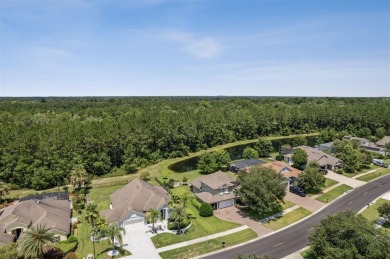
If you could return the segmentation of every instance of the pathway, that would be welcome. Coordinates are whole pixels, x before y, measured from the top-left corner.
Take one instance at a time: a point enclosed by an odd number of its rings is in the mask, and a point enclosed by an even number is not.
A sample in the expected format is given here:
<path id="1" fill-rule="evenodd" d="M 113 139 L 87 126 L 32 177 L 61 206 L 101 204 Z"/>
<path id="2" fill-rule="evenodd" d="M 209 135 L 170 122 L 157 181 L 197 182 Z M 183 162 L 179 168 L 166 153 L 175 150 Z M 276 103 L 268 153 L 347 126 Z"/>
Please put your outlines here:
<path id="1" fill-rule="evenodd" d="M 125 258 L 138 259 L 161 259 L 157 252 L 148 234 L 149 229 L 150 228 L 144 225 L 138 226 L 130 226 L 125 226 L 126 233 L 123 238 L 123 243 L 126 244 L 123 248 L 131 252 L 132 255 Z"/>
<path id="2" fill-rule="evenodd" d="M 302 197 L 288 191 L 287 192 L 285 198 L 285 200 L 289 201 L 302 207 L 310 211 L 310 212 L 314 212 L 318 210 L 324 206 L 325 204 L 317 200 L 314 199 L 316 198 L 305 196 L 307 197 Z"/>
<path id="3" fill-rule="evenodd" d="M 339 183 L 329 188 L 328 187 L 329 191 L 332 187 L 332 189 L 340 185 L 344 184 L 349 186 L 353 188 L 357 188 L 367 183 L 363 181 L 362 181 L 339 174 L 332 171 L 328 171 L 328 173 L 325 177 L 339 182 Z M 364 174 L 361 174 L 357 176 L 360 176 Z M 367 172 L 368 173 L 372 171 Z"/>
<path id="4" fill-rule="evenodd" d="M 224 220 L 237 223 L 248 226 L 250 228 L 255 231 L 258 235 L 259 236 L 265 235 L 272 232 L 272 230 L 265 227 L 258 222 L 246 216 L 237 208 L 233 206 L 214 211 L 214 215 L 223 220 Z"/>
<path id="5" fill-rule="evenodd" d="M 156 249 L 157 253 L 165 252 L 166 251 L 171 250 L 190 245 L 216 238 L 235 233 L 243 230 L 248 229 L 248 226 L 242 226 L 230 230 L 211 235 L 195 239 L 179 243 L 163 247 Z M 149 257 L 144 257 L 150 259 L 152 259 Z"/>

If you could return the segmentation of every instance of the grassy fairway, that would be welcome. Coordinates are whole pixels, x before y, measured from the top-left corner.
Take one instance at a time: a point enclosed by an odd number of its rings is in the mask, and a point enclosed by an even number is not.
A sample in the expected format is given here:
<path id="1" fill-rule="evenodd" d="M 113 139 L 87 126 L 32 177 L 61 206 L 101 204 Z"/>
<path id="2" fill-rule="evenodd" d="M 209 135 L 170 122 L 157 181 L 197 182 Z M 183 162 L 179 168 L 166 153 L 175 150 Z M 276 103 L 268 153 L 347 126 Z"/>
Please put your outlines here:
<path id="1" fill-rule="evenodd" d="M 370 221 L 375 221 L 379 218 L 379 214 L 377 210 L 380 205 L 386 202 L 388 202 L 387 200 L 380 198 L 374 203 L 376 204 L 371 205 L 362 212 L 361 215 Z"/>
<path id="2" fill-rule="evenodd" d="M 297 209 L 290 212 L 275 220 L 273 220 L 267 223 L 263 224 L 264 226 L 273 230 L 277 230 L 293 223 L 311 214 L 312 213 L 308 210 L 301 207 Z"/>
<path id="3" fill-rule="evenodd" d="M 221 220 L 215 216 L 209 217 L 200 217 L 197 209 L 191 204 L 190 204 L 187 211 L 191 216 L 192 225 L 191 226 L 184 235 L 179 236 L 174 234 L 166 233 L 162 233 L 155 236 L 151 238 L 156 248 L 182 242 L 201 237 L 206 236 L 238 227 L 241 225 L 236 223 Z M 181 186 L 181 187 L 177 187 L 171 190 L 175 193 L 181 194 L 189 191 L 187 186 Z"/>
<path id="4" fill-rule="evenodd" d="M 316 198 L 318 200 L 326 203 L 331 201 L 335 199 L 341 195 L 345 192 L 352 189 L 352 188 L 348 186 L 343 184 L 328 192 L 323 194 Z"/>
<path id="5" fill-rule="evenodd" d="M 367 174 L 357 178 L 357 180 L 365 181 L 366 182 L 370 181 L 379 177 L 390 173 L 390 169 L 388 168 L 381 168 L 383 169 L 378 169 L 378 170 L 372 173 Z"/>
<path id="6" fill-rule="evenodd" d="M 164 259 L 183 259 L 190 258 L 222 249 L 222 242 L 225 242 L 225 247 L 229 247 L 234 245 L 239 244 L 257 237 L 257 235 L 254 231 L 250 229 L 246 229 L 232 234 L 217 238 L 191 245 L 176 249 L 160 253 L 160 256 Z"/>

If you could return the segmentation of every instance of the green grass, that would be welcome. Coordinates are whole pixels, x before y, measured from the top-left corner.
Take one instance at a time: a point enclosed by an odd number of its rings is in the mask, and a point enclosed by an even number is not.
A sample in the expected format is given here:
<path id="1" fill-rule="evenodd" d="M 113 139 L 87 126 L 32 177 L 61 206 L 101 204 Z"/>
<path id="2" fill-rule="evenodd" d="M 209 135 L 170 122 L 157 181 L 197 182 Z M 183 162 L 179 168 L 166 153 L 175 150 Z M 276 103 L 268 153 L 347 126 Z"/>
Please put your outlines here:
<path id="1" fill-rule="evenodd" d="M 289 201 L 285 200 L 284 202 L 286 203 L 280 205 L 282 206 L 281 210 L 278 210 L 267 213 L 260 213 L 256 211 L 249 208 L 243 208 L 242 211 L 243 213 L 244 211 L 245 215 L 253 219 L 258 221 L 273 215 L 289 208 L 295 205 L 295 204 Z"/>
<path id="2" fill-rule="evenodd" d="M 250 229 L 246 229 L 232 234 L 202 242 L 191 245 L 168 251 L 160 253 L 160 256 L 164 259 L 182 259 L 191 258 L 222 249 L 222 242 L 225 242 L 225 247 L 229 247 L 248 241 L 257 237 L 257 235 L 254 231 Z"/>
<path id="3" fill-rule="evenodd" d="M 79 242 L 78 247 L 76 253 L 79 258 L 85 258 L 89 254 L 93 254 L 93 245 L 90 239 L 91 226 L 86 222 L 84 220 L 84 213 L 81 217 L 82 221 L 78 226 L 75 237 L 76 236 Z M 96 259 L 107 259 L 112 258 L 106 253 L 112 249 L 111 242 L 107 239 L 100 242 L 95 243 L 96 251 Z M 123 249 L 119 249 L 121 253 L 120 257 L 131 254 L 129 252 Z M 119 259 L 119 256 L 115 257 Z"/>
<path id="4" fill-rule="evenodd" d="M 324 190 L 338 183 L 338 182 L 332 179 L 326 178 L 325 185 L 322 189 L 312 192 L 309 192 L 308 190 L 307 195 L 310 197 L 316 194 L 318 194 L 322 192 Z"/>
<path id="5" fill-rule="evenodd" d="M 54 247 L 58 248 L 66 254 L 71 251 L 74 251 L 77 245 L 77 242 L 70 243 L 64 242 L 59 242 L 54 245 Z"/>
<path id="6" fill-rule="evenodd" d="M 335 199 L 341 195 L 345 192 L 352 189 L 352 188 L 348 186 L 343 184 L 323 194 L 316 198 L 318 200 L 326 203 L 331 201 Z"/>
<path id="7" fill-rule="evenodd" d="M 367 174 L 357 178 L 357 180 L 365 181 L 366 182 L 370 181 L 379 177 L 390 173 L 390 169 L 388 168 L 383 168 L 371 173 Z"/>
<path id="8" fill-rule="evenodd" d="M 349 177 L 353 177 L 358 175 L 369 171 L 374 169 L 381 168 L 373 164 L 372 164 L 364 166 L 361 170 L 358 170 L 360 171 L 354 173 L 350 173 L 344 172 L 343 175 Z"/>
<path id="9" fill-rule="evenodd" d="M 127 175 L 123 176 L 119 176 L 107 178 L 95 179 L 92 182 L 92 184 L 110 183 L 113 182 L 127 180 L 131 180 L 139 176 L 140 173 L 146 171 L 150 173 L 151 178 L 156 177 L 161 177 L 161 172 L 165 171 L 169 172 L 169 178 L 180 180 L 185 176 L 191 181 L 191 180 L 196 178 L 200 175 L 198 170 L 194 170 L 189 172 L 182 173 L 174 172 L 168 168 L 171 166 L 171 165 L 184 160 L 198 156 L 205 152 L 212 152 L 232 147 L 254 143 L 258 141 L 258 139 L 253 139 L 247 140 L 238 141 L 230 143 L 223 145 L 213 147 L 206 150 L 202 150 L 197 152 L 191 153 L 187 156 L 164 160 L 156 164 L 147 167 L 134 174 Z M 318 136 L 320 133 L 308 133 L 310 134 L 305 134 L 285 136 L 270 136 L 265 138 L 269 140 L 289 139 L 298 136 L 308 137 L 313 136 Z"/>
<path id="10" fill-rule="evenodd" d="M 84 220 L 84 211 L 78 218 L 81 223 L 77 227 L 75 236 L 76 236 L 79 242 L 76 252 L 79 258 L 85 257 L 89 254 L 93 254 L 93 247 L 92 243 L 90 239 L 91 226 Z M 87 196 L 91 200 L 96 204 L 99 211 L 109 208 L 110 200 L 109 195 L 115 191 L 123 187 L 123 185 L 116 185 L 114 186 L 104 187 L 91 189 Z M 100 242 L 96 243 L 96 251 L 97 259 L 105 259 L 112 258 L 106 254 L 112 247 L 110 241 L 106 239 Z M 121 256 L 130 255 L 129 251 L 123 250 L 121 252 Z"/>
<path id="11" fill-rule="evenodd" d="M 374 203 L 376 204 L 371 205 L 362 212 L 361 215 L 370 221 L 376 221 L 378 218 L 379 220 L 379 214 L 377 210 L 380 205 L 386 202 L 388 202 L 387 200 L 380 198 Z"/>
<path id="12" fill-rule="evenodd" d="M 297 209 L 290 212 L 275 220 L 270 221 L 262 225 L 273 230 L 277 230 L 282 228 L 295 222 L 311 214 L 312 213 L 308 210 L 301 207 Z"/>
<path id="13" fill-rule="evenodd" d="M 316 257 L 313 253 L 311 249 L 310 248 L 305 250 L 301 252 L 300 251 L 300 255 L 305 259 L 316 259 Z"/>
<path id="14" fill-rule="evenodd" d="M 190 204 L 187 211 L 191 216 L 192 225 L 183 235 L 179 236 L 174 234 L 168 233 L 162 233 L 155 236 L 151 238 L 151 239 L 155 246 L 157 248 L 174 244 L 210 235 L 228 230 L 242 225 L 235 223 L 221 220 L 215 216 L 209 217 L 200 217 L 197 209 L 191 204 Z"/>

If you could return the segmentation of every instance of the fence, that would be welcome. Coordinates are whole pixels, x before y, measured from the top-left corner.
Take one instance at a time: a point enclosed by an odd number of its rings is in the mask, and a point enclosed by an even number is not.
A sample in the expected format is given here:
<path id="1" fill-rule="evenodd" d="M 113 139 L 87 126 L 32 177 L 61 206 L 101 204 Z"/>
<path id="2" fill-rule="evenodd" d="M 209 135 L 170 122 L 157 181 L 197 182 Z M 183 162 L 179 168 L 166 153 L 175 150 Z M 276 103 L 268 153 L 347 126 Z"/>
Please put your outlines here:
<path id="1" fill-rule="evenodd" d="M 166 184 L 156 177 L 155 176 L 155 180 L 167 191 L 171 196 L 172 194 L 172 192 Z"/>

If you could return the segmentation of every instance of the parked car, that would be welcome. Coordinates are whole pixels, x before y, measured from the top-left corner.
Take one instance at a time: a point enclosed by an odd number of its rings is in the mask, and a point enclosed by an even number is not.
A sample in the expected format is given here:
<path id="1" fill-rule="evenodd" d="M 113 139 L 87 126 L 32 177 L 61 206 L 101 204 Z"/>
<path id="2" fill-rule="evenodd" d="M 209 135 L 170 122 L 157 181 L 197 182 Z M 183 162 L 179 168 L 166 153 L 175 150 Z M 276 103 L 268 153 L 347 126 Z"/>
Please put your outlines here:
<path id="1" fill-rule="evenodd" d="M 297 186 L 290 186 L 290 192 L 294 193 L 302 197 L 305 197 L 306 195 L 305 191 L 301 188 Z"/>
<path id="2" fill-rule="evenodd" d="M 390 166 L 388 164 L 384 164 L 384 162 L 381 166 L 385 168 L 388 168 Z"/>
<path id="3" fill-rule="evenodd" d="M 321 168 L 320 167 L 319 172 L 324 174 L 324 175 L 328 174 L 328 170 L 326 169 Z"/>
<path id="4" fill-rule="evenodd" d="M 383 160 L 379 159 L 373 159 L 373 164 L 379 166 L 384 167 L 385 164 L 384 164 Z"/>

